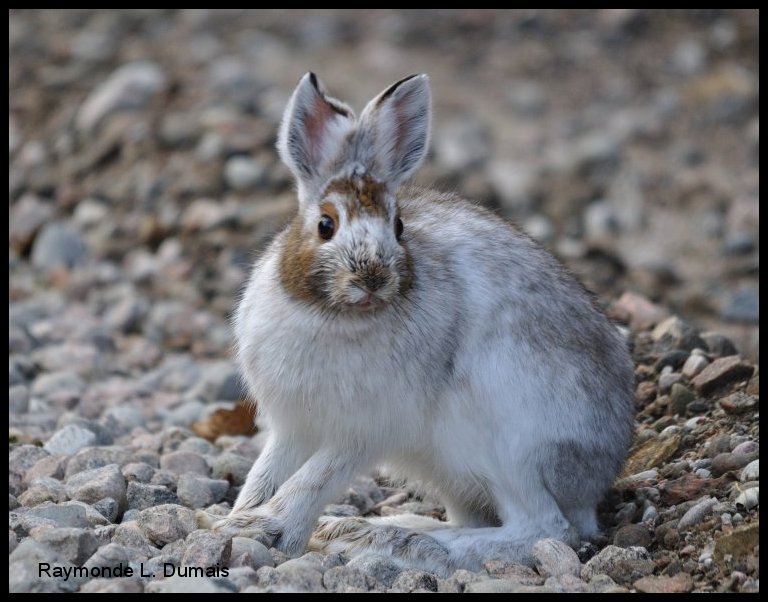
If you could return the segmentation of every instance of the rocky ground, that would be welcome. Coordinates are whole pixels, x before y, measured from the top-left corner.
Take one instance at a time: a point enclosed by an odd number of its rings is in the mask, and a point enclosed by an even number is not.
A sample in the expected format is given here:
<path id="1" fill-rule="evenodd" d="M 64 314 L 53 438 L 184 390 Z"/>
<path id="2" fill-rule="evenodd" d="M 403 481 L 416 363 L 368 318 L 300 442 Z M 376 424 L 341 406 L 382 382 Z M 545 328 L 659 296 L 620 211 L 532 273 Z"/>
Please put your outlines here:
<path id="1" fill-rule="evenodd" d="M 9 590 L 22 591 L 759 591 L 759 222 L 758 13 L 750 11 L 452 12 L 301 11 L 11 11 L 9 19 Z M 432 79 L 435 108 L 433 151 L 417 180 L 462 191 L 512 218 L 557 255 L 597 293 L 611 317 L 624 326 L 636 359 L 636 439 L 625 468 L 599 509 L 605 536 L 574 551 L 548 540 L 537 544 L 535 568 L 493 562 L 479 572 L 458 571 L 447 579 L 394 565 L 385 558 L 306 555 L 291 561 L 256 538 L 228 538 L 195 529 L 194 509 L 227 512 L 263 442 L 263 433 L 252 434 L 247 409 L 233 409 L 243 393 L 232 360 L 228 319 L 253 257 L 294 209 L 290 178 L 272 149 L 284 102 L 303 71 L 315 70 L 333 92 L 357 106 L 406 73 L 426 71 Z M 407 511 L 442 516 L 440 504 L 372 477 L 362 478 L 327 512 L 340 515 L 378 515 Z M 38 576 L 40 562 L 66 568 L 128 565 L 158 577 L 83 578 Z M 229 567 L 229 576 L 161 578 L 164 565 Z"/>

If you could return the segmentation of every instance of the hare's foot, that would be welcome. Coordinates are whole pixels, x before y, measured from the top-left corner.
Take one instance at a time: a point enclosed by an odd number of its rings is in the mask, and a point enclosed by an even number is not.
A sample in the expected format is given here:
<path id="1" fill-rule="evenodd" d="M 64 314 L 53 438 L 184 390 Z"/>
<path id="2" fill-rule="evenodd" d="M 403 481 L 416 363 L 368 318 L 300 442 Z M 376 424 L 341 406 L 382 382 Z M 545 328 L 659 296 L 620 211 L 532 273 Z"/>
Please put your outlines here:
<path id="1" fill-rule="evenodd" d="M 226 517 L 215 516 L 203 511 L 198 511 L 196 515 L 198 526 L 204 528 L 236 536 L 249 537 L 260 541 L 269 547 L 274 546 L 291 556 L 299 554 L 303 551 L 304 537 L 300 538 L 292 533 L 291 529 L 287 527 L 279 517 L 262 507 L 243 511 L 233 511 Z"/>
<path id="2" fill-rule="evenodd" d="M 360 517 L 342 518 L 324 516 L 319 519 L 318 525 L 309 542 L 309 549 L 326 553 L 342 552 L 350 556 L 356 556 L 365 552 L 372 552 L 390 557 L 403 566 L 418 568 L 445 576 L 451 574 L 452 568 L 447 549 L 429 535 L 412 529 L 400 527 L 390 524 L 374 524 Z"/>

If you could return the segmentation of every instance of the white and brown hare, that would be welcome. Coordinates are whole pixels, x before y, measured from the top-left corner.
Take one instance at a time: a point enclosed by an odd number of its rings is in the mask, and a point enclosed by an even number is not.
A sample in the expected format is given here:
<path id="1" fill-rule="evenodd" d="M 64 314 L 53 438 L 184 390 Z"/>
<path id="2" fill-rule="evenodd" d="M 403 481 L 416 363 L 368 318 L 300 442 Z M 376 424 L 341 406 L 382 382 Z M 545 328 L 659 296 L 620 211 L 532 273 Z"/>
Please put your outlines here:
<path id="1" fill-rule="evenodd" d="M 269 429 L 267 444 L 254 464 L 230 514 L 222 518 L 200 513 L 200 525 L 233 532 L 261 528 L 290 557 L 311 549 L 355 555 L 366 550 L 390 556 L 402 563 L 446 575 L 458 568 L 476 569 L 489 558 L 528 562 L 534 541 L 553 537 L 573 545 L 597 532 L 596 505 L 622 465 L 632 432 L 633 369 L 625 340 L 594 305 L 589 294 L 554 258 L 504 220 L 452 194 L 403 186 L 427 153 L 430 130 L 430 91 L 427 75 L 413 75 L 393 84 L 368 104 L 358 119 L 348 106 L 328 96 L 313 73 L 302 77 L 286 108 L 276 147 L 297 181 L 299 206 L 296 217 L 259 258 L 238 308 L 234 325 L 239 366 Z M 378 466 L 390 475 L 415 481 L 446 504 L 448 522 L 412 515 L 367 519 L 321 517 L 324 506 L 337 500 L 355 476 Z"/>

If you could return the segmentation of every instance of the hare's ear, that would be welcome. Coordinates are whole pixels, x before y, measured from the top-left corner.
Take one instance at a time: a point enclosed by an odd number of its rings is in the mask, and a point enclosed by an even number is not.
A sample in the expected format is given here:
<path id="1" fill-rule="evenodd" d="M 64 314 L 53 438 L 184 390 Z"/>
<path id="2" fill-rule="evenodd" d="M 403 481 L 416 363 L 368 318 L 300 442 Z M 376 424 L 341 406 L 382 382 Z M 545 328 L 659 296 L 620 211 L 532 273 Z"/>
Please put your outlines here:
<path id="1" fill-rule="evenodd" d="M 278 137 L 277 148 L 281 158 L 298 180 L 300 187 L 311 188 L 313 184 L 318 185 L 321 178 L 330 176 L 324 172 L 335 160 L 347 134 L 355 127 L 355 116 L 348 106 L 326 95 L 324 87 L 314 74 L 310 72 L 304 75 L 297 86 L 285 110 Z"/>
<path id="2" fill-rule="evenodd" d="M 426 154 L 429 143 L 431 111 L 429 80 L 427 75 L 417 74 L 400 80 L 388 88 L 368 103 L 360 118 L 360 134 L 367 142 L 373 156 L 369 158 L 375 175 L 385 181 L 396 185 L 413 173 Z"/>

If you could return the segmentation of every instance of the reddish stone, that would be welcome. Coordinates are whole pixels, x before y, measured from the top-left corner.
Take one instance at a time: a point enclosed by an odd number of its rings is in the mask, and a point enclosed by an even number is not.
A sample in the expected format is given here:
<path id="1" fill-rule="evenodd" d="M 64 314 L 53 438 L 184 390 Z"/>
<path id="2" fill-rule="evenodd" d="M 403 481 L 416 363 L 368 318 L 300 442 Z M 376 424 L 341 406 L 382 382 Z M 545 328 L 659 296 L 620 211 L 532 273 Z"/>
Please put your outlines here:
<path id="1" fill-rule="evenodd" d="M 754 371 L 754 367 L 746 362 L 738 355 L 735 355 L 717 359 L 703 369 L 701 373 L 693 379 L 692 383 L 702 394 L 706 395 L 728 384 L 743 380 L 749 379 L 752 375 Z"/>

